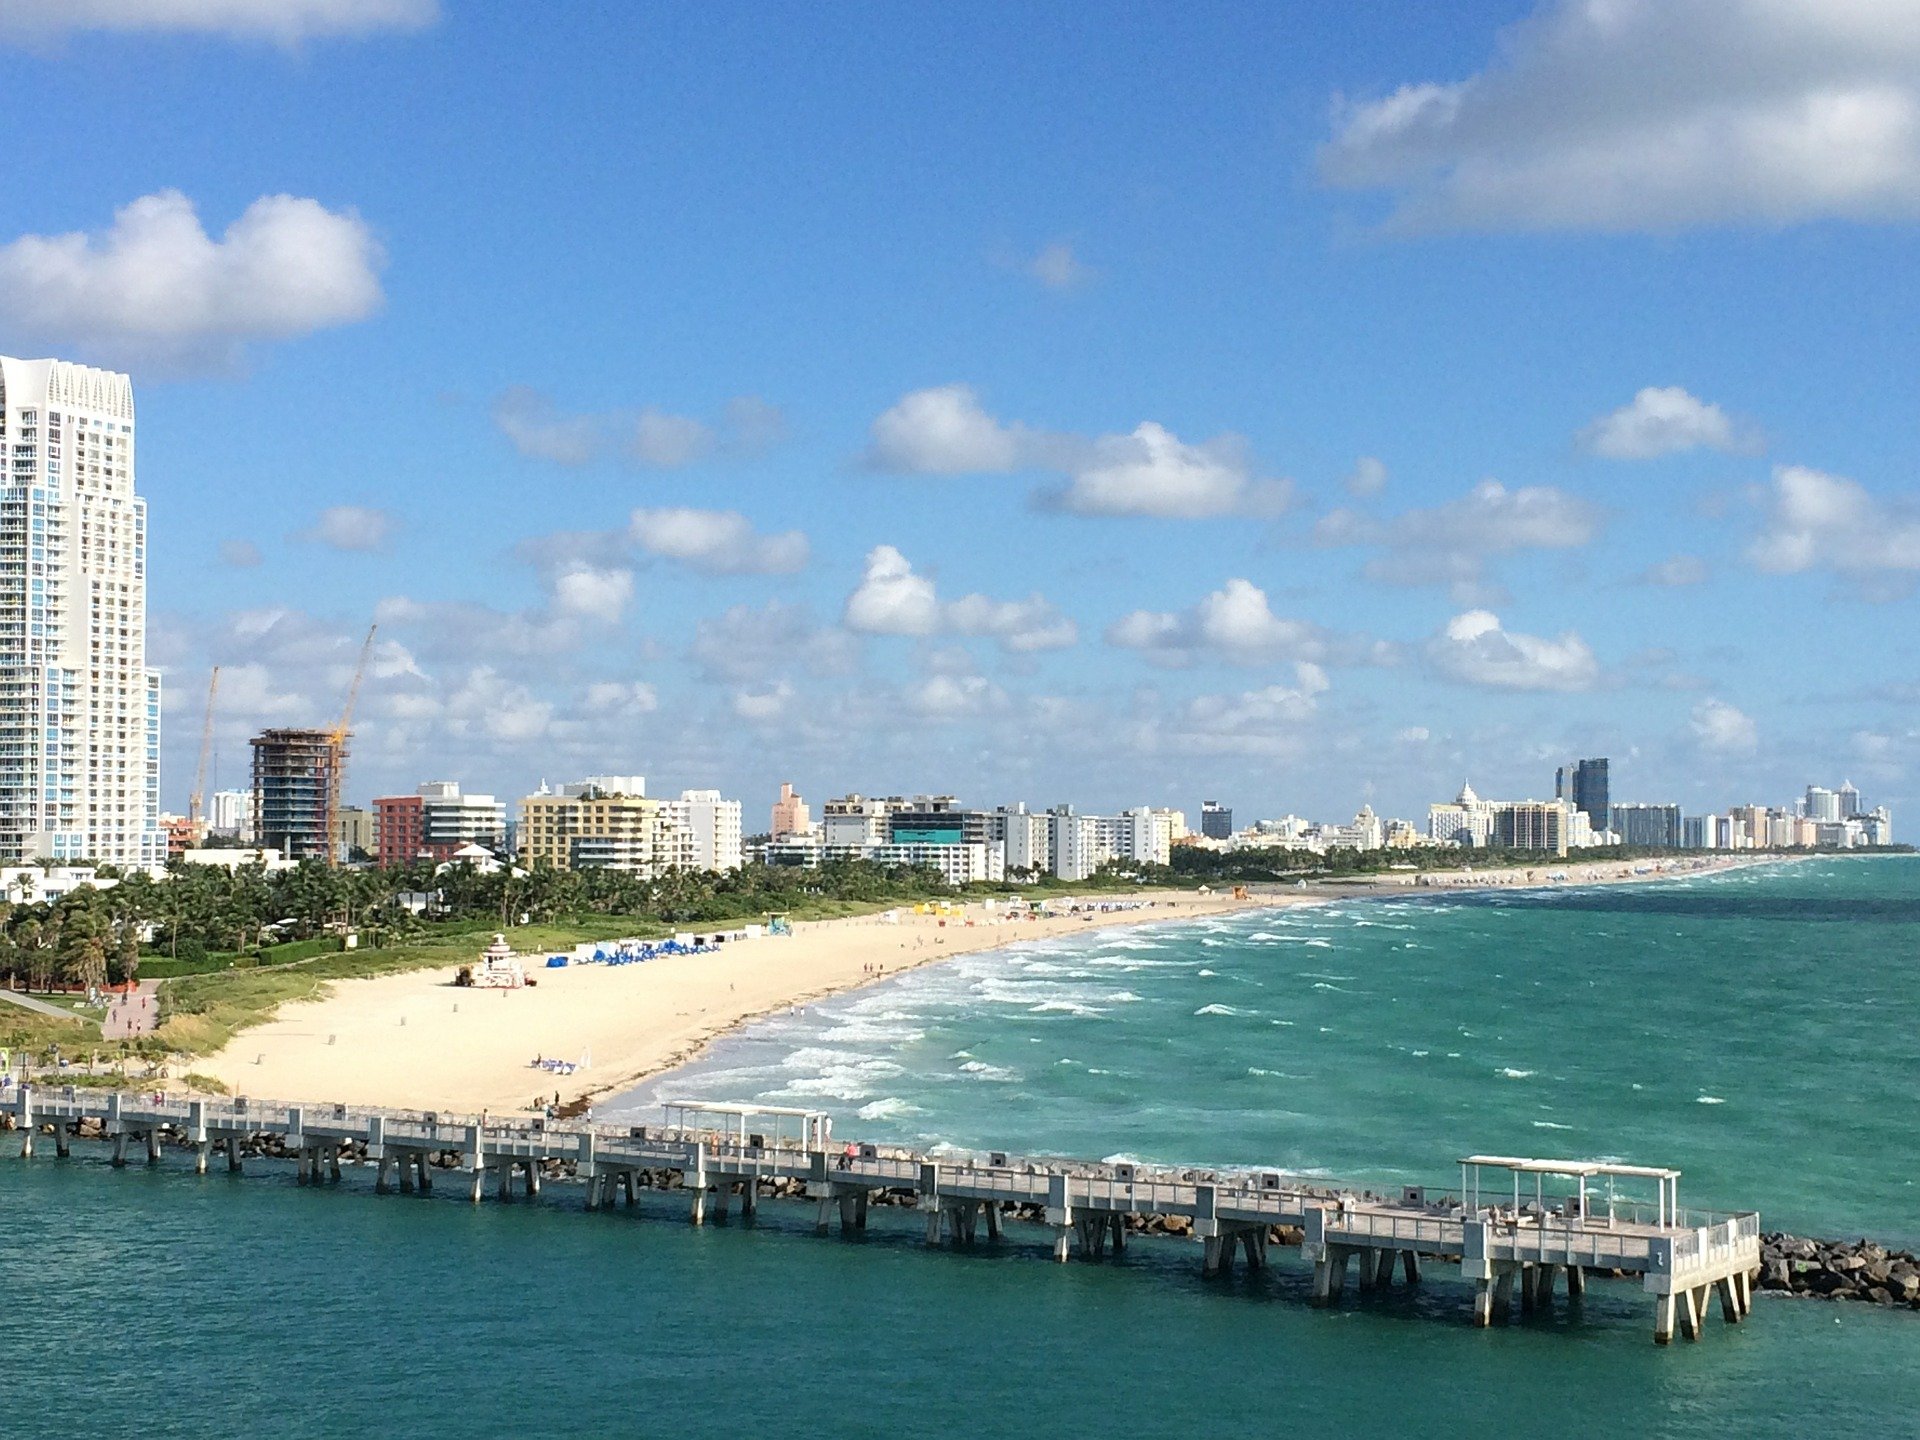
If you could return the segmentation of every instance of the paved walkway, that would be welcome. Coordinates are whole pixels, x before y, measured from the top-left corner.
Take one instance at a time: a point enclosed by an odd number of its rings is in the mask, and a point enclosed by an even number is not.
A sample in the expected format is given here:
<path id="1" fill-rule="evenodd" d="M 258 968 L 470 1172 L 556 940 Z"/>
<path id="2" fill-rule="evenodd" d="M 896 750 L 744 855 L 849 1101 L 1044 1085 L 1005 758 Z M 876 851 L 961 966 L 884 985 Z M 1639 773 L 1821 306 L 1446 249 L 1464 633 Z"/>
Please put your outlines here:
<path id="1" fill-rule="evenodd" d="M 48 1002 L 20 993 L 0 988 L 0 1000 L 37 1013 L 56 1018 L 69 1020 L 75 1018 L 73 1012 Z"/>
<path id="2" fill-rule="evenodd" d="M 102 1026 L 103 1039 L 109 1040 L 133 1038 L 151 1033 L 157 1025 L 157 981 L 142 981 L 132 993 L 116 995 L 108 1007 Z"/>

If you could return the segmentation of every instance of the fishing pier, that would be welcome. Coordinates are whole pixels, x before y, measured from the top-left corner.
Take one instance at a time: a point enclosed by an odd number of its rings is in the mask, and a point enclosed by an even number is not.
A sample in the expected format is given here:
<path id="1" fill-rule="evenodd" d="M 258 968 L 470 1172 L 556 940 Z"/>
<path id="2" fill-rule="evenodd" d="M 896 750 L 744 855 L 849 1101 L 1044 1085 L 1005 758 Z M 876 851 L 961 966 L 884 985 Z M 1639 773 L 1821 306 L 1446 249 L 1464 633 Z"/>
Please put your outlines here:
<path id="1" fill-rule="evenodd" d="M 1558 1287 L 1575 1301 L 1592 1270 L 1637 1277 L 1654 1301 L 1654 1339 L 1700 1339 L 1714 1298 L 1727 1324 L 1747 1317 L 1761 1260 L 1759 1214 L 1682 1209 L 1676 1169 L 1491 1155 L 1465 1157 L 1457 1192 L 1409 1186 L 1392 1195 L 1261 1169 L 1201 1169 L 982 1154 L 921 1153 L 900 1147 L 836 1142 L 821 1111 L 689 1101 L 668 1106 L 663 1125 L 623 1126 L 229 1098 L 187 1098 L 22 1084 L 0 1104 L 22 1135 L 23 1158 L 49 1137 L 61 1156 L 83 1125 L 111 1145 L 115 1165 L 137 1155 L 158 1162 L 167 1141 L 191 1147 L 201 1174 L 219 1153 L 229 1171 L 241 1171 L 247 1147 L 270 1140 L 294 1160 L 302 1184 L 338 1181 L 343 1151 L 377 1166 L 376 1190 L 431 1193 L 438 1174 L 462 1176 L 469 1200 L 540 1193 L 544 1172 L 571 1163 L 591 1211 L 627 1203 L 650 1172 L 678 1172 L 693 1224 L 726 1219 L 735 1200 L 752 1217 L 766 1187 L 784 1181 L 817 1207 L 816 1231 L 861 1232 L 876 1192 L 908 1195 L 925 1220 L 927 1243 L 966 1246 L 999 1239 L 1008 1212 L 1038 1213 L 1052 1230 L 1052 1256 L 1096 1260 L 1126 1250 L 1136 1218 L 1173 1220 L 1199 1241 L 1206 1274 L 1265 1268 L 1277 1232 L 1298 1233 L 1302 1258 L 1312 1263 L 1314 1303 L 1337 1304 L 1351 1274 L 1361 1291 L 1423 1281 L 1425 1266 L 1446 1262 L 1473 1288 L 1472 1323 L 1486 1327 L 1549 1306 Z M 1620 1198 L 1621 1186 L 1653 1198 Z"/>

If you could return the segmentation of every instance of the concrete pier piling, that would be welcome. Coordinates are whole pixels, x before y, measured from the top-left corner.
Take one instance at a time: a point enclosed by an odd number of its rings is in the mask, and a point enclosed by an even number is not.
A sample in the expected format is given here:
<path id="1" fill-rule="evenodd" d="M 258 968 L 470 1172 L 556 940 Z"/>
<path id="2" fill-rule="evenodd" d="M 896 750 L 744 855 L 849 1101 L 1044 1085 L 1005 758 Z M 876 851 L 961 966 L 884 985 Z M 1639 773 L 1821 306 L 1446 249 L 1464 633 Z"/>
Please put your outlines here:
<path id="1" fill-rule="evenodd" d="M 1567 1304 L 1581 1300 L 1589 1270 L 1633 1275 L 1654 1299 L 1654 1340 L 1700 1339 L 1715 1300 L 1724 1324 L 1748 1317 L 1761 1254 L 1758 1215 L 1681 1209 L 1675 1169 L 1473 1155 L 1462 1162 L 1461 1189 L 1444 1194 L 1409 1186 L 1397 1198 L 1273 1171 L 1152 1167 L 1132 1163 L 921 1153 L 871 1145 L 834 1145 L 823 1113 L 729 1104 L 677 1103 L 663 1128 L 557 1124 L 542 1118 L 459 1117 L 223 1098 L 194 1100 L 24 1085 L 0 1102 L 21 1132 L 20 1155 L 31 1159 L 43 1125 L 63 1156 L 76 1129 L 105 1138 L 116 1166 L 126 1165 L 131 1144 L 144 1143 L 149 1163 L 161 1159 L 166 1135 L 193 1153 L 194 1170 L 204 1175 L 218 1147 L 238 1174 L 247 1148 L 292 1158 L 301 1185 L 337 1184 L 346 1152 L 376 1164 L 375 1192 L 431 1195 L 434 1168 L 443 1161 L 467 1172 L 469 1202 L 484 1198 L 490 1171 L 499 1200 L 540 1196 L 545 1167 L 572 1164 L 589 1211 L 613 1208 L 616 1187 L 630 1210 L 643 1174 L 681 1174 L 692 1224 L 728 1219 L 737 1194 L 742 1217 L 756 1217 L 763 1184 L 813 1201 L 817 1233 L 862 1234 L 874 1196 L 909 1197 L 924 1216 L 925 1241 L 965 1249 L 1001 1239 L 1003 1213 L 1017 1208 L 1048 1226 L 1052 1258 L 1097 1261 L 1126 1252 L 1132 1226 L 1192 1236 L 1207 1275 L 1260 1274 L 1275 1243 L 1295 1243 L 1311 1267 L 1313 1304 L 1339 1305 L 1351 1270 L 1363 1295 L 1425 1282 L 1434 1263 L 1456 1264 L 1471 1290 L 1470 1323 L 1483 1329 L 1508 1322 L 1517 1301 L 1521 1315 L 1551 1314 L 1563 1276 Z M 1616 1182 L 1650 1184 L 1656 1199 L 1620 1200 Z"/>

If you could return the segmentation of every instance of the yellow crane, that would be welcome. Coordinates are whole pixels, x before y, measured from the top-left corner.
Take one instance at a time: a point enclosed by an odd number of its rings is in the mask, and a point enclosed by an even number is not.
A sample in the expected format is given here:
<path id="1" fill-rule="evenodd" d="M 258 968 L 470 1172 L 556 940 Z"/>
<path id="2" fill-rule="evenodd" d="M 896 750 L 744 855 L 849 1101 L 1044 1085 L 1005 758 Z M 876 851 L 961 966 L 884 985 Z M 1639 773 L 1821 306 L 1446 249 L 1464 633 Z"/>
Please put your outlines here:
<path id="1" fill-rule="evenodd" d="M 378 626 L 370 625 L 351 680 L 341 718 L 329 733 L 331 755 L 326 793 L 325 838 L 325 853 L 329 867 L 336 865 L 339 859 L 341 802 L 346 766 L 347 746 L 352 718 Z"/>
<path id="2" fill-rule="evenodd" d="M 188 816 L 189 824 L 197 842 L 205 833 L 204 799 L 206 778 L 212 741 L 214 713 L 220 667 L 216 665 L 211 670 L 202 735 L 194 783 L 189 799 Z"/>

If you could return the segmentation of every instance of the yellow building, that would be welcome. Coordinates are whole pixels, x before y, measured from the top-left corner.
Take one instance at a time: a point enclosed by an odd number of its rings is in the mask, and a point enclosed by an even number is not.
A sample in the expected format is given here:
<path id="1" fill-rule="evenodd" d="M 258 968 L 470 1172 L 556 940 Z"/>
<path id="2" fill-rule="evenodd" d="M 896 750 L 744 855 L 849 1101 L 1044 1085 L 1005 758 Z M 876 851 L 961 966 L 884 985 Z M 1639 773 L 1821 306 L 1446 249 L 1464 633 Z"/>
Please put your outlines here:
<path id="1" fill-rule="evenodd" d="M 560 792 L 529 795 L 520 802 L 518 842 L 521 862 L 530 868 L 544 863 L 558 869 L 611 868 L 650 876 L 672 857 L 663 856 L 663 805 L 640 794 L 624 792 L 639 786 L 613 788 L 592 781 L 563 787 Z"/>
<path id="2" fill-rule="evenodd" d="M 338 853 L 351 857 L 357 852 L 370 856 L 376 851 L 375 817 L 372 811 L 356 807 L 344 807 L 336 814 L 335 842 Z"/>

